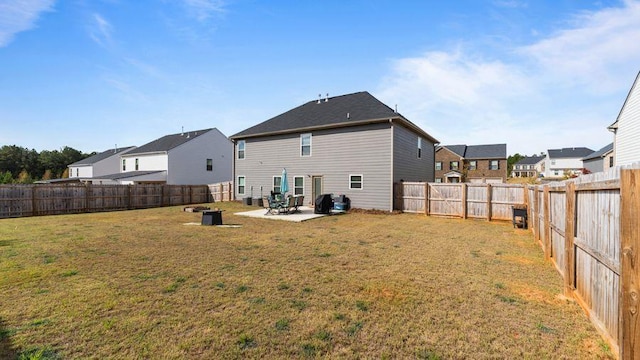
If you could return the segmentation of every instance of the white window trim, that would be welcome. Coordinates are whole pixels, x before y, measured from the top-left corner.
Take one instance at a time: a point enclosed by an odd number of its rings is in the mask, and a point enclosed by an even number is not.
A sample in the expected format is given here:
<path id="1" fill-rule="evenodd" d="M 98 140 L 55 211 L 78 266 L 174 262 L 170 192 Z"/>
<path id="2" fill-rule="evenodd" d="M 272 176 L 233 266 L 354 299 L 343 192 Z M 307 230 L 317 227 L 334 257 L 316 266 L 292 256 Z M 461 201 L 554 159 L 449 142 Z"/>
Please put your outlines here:
<path id="1" fill-rule="evenodd" d="M 283 192 L 281 191 L 282 185 L 282 177 L 281 175 L 277 175 L 272 177 L 272 191 L 276 192 L 275 191 L 275 178 L 279 178 L 280 180 L 280 190 L 277 192 Z"/>
<path id="2" fill-rule="evenodd" d="M 349 174 L 348 180 L 349 184 L 349 189 L 352 190 L 363 190 L 364 188 L 364 178 L 362 174 Z M 353 188 L 351 178 L 353 176 L 359 176 L 361 180 L 360 181 L 361 187 L 359 188 Z"/>
<path id="3" fill-rule="evenodd" d="M 304 176 L 294 176 L 293 179 L 293 194 L 296 195 L 304 195 L 305 183 Z M 297 178 L 301 178 L 302 180 L 302 192 L 301 194 L 297 194 L 295 193 L 296 189 L 296 180 Z"/>
<path id="4" fill-rule="evenodd" d="M 312 155 L 312 133 L 304 133 L 300 135 L 300 157 L 311 157 Z M 303 155 L 303 145 L 302 141 L 304 136 L 305 136 L 308 135 L 309 137 L 309 155 Z"/>
<path id="5" fill-rule="evenodd" d="M 494 170 L 500 170 L 500 164 L 499 160 L 489 160 L 489 170 Z M 493 166 L 493 162 L 496 162 L 496 168 L 494 169 Z"/>
<path id="6" fill-rule="evenodd" d="M 439 171 L 443 170 L 442 168 L 443 162 L 441 161 L 436 161 L 435 164 L 435 170 Z M 438 167 L 438 162 L 440 165 L 439 169 Z"/>
<path id="7" fill-rule="evenodd" d="M 213 170 L 213 159 L 209 158 L 207 158 L 205 162 L 205 170 L 208 172 L 212 172 Z M 211 163 L 211 170 L 208 169 L 209 163 L 210 161 Z"/>
<path id="8" fill-rule="evenodd" d="M 243 175 L 238 175 L 237 178 L 237 183 L 236 190 L 238 193 L 238 195 L 245 195 L 246 193 L 246 177 Z M 244 179 L 244 191 L 241 193 L 239 189 L 240 189 L 240 183 L 239 179 L 242 178 Z"/>
<path id="9" fill-rule="evenodd" d="M 417 154 L 417 158 L 420 159 L 422 158 L 422 138 L 420 137 L 418 137 L 417 150 L 418 148 Z"/>
<path id="10" fill-rule="evenodd" d="M 239 140 L 237 144 L 237 151 L 236 156 L 237 160 L 244 160 L 246 157 L 246 141 L 244 140 Z M 243 145 L 243 150 L 242 148 L 243 153 L 243 157 L 240 157 L 240 146 L 241 142 Z"/>
<path id="11" fill-rule="evenodd" d="M 469 163 L 469 169 L 467 170 L 477 170 L 477 160 L 470 160 Z M 472 163 L 474 163 L 473 168 L 472 167 Z"/>

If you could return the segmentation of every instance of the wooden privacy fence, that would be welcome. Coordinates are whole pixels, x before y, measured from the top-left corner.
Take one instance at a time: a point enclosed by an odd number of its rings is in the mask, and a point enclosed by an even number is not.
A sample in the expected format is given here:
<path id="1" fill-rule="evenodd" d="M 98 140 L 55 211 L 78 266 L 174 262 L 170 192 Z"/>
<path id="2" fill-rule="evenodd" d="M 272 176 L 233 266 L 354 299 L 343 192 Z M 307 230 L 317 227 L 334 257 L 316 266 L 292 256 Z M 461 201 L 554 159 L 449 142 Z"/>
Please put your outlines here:
<path id="1" fill-rule="evenodd" d="M 169 185 L 155 184 L 133 185 L 110 185 L 74 184 L 54 185 L 49 184 L 45 185 L 0 185 L 0 218 L 79 213 L 148 208 L 166 206 L 202 203 L 209 201 L 210 193 L 207 185 Z"/>
<path id="2" fill-rule="evenodd" d="M 513 184 L 489 184 L 402 182 L 396 185 L 396 197 L 395 202 L 397 209 L 405 212 L 422 213 L 429 215 L 448 216 L 465 218 L 475 218 L 491 220 L 512 220 L 512 205 L 521 205 L 525 203 L 525 193 L 523 185 Z"/>
<path id="3" fill-rule="evenodd" d="M 234 199 L 234 187 L 233 182 L 224 182 L 220 183 L 212 184 L 208 185 L 210 193 L 214 202 L 218 202 L 231 201 Z"/>
<path id="4" fill-rule="evenodd" d="M 626 168 L 613 168 L 606 172 L 583 176 L 568 181 L 535 186 L 499 184 L 453 184 L 405 182 L 397 185 L 395 203 L 401 211 L 431 215 L 502 220 L 510 220 L 512 216 L 512 205 L 527 204 L 529 227 L 544 251 L 545 257 L 553 263 L 563 278 L 565 295 L 575 299 L 585 311 L 594 325 L 621 359 L 640 359 L 640 163 Z"/>

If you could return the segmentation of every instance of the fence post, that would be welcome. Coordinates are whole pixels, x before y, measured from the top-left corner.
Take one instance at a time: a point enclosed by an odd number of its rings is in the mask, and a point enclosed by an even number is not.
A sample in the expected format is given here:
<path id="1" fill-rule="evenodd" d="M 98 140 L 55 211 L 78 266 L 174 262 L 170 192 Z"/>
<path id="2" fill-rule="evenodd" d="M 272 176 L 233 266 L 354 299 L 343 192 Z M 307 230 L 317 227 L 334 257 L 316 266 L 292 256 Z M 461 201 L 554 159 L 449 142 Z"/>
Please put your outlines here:
<path id="1" fill-rule="evenodd" d="M 491 221 L 492 217 L 492 185 L 490 184 L 486 184 L 487 188 L 487 196 L 486 194 L 487 202 L 487 221 Z"/>
<path id="2" fill-rule="evenodd" d="M 550 194 L 548 185 L 544 185 L 543 196 L 543 200 L 544 204 L 543 205 L 544 210 L 543 216 L 544 222 L 543 226 L 544 236 L 544 241 L 543 245 L 545 256 L 545 260 L 550 260 L 551 255 L 551 251 L 550 246 L 551 242 L 550 235 L 551 237 L 550 216 Z"/>
<path id="3" fill-rule="evenodd" d="M 425 182 L 425 188 L 424 192 L 425 196 L 425 203 L 424 207 L 425 215 L 429 216 L 430 215 L 429 206 L 429 194 L 430 188 L 428 182 Z"/>
<path id="4" fill-rule="evenodd" d="M 467 219 L 467 186 L 466 182 L 461 184 L 462 199 L 461 200 L 462 204 L 461 211 L 462 209 L 462 214 L 461 214 L 463 219 Z"/>
<path id="5" fill-rule="evenodd" d="M 85 185 L 85 207 L 84 212 L 89 212 L 90 210 L 90 201 L 91 195 L 90 197 L 91 189 L 91 183 L 89 182 L 88 181 Z"/>
<path id="6" fill-rule="evenodd" d="M 620 359 L 634 359 L 640 357 L 640 350 L 635 347 L 640 344 L 640 316 L 639 312 L 640 292 L 640 264 L 638 264 L 640 247 L 640 169 L 621 169 L 620 178 L 621 211 L 620 215 L 621 259 L 621 273 L 622 299 L 620 308 L 622 321 L 622 338 L 620 342 Z"/>
<path id="7" fill-rule="evenodd" d="M 235 200 L 234 195 L 234 190 L 231 182 L 228 182 L 228 190 L 229 194 L 228 195 L 229 201 L 231 201 Z"/>
<path id="8" fill-rule="evenodd" d="M 576 199 L 575 184 L 572 180 L 566 183 L 566 191 L 565 195 L 566 199 L 565 222 L 565 227 L 564 231 L 565 235 L 565 249 L 564 288 L 564 295 L 568 297 L 572 297 L 574 288 L 575 270 L 575 250 L 574 246 L 575 230 Z"/>
<path id="9" fill-rule="evenodd" d="M 534 212 L 531 217 L 534 218 L 533 227 L 534 237 L 534 241 L 540 242 L 540 225 L 539 227 L 541 210 L 540 206 L 539 187 L 540 186 L 534 185 L 534 192 L 533 190 L 534 198 Z"/>
<path id="10" fill-rule="evenodd" d="M 32 216 L 36 216 L 37 214 L 37 203 L 36 196 L 37 192 L 36 185 L 31 185 L 32 199 Z"/>
<path id="11" fill-rule="evenodd" d="M 127 187 L 127 205 L 128 209 L 132 209 L 132 186 L 134 185 L 126 185 Z"/>

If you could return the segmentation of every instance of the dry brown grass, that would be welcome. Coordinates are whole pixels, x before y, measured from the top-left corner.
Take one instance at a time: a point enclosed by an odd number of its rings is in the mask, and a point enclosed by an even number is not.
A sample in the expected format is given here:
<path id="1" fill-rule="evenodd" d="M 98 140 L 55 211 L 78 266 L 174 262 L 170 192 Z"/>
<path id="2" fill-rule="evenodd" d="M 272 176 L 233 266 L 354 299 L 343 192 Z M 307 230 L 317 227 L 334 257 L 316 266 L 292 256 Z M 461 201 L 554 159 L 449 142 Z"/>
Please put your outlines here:
<path id="1" fill-rule="evenodd" d="M 121 212 L 0 220 L 0 358 L 36 350 L 66 358 L 293 358 L 323 356 L 331 358 L 610 358 L 606 346 L 577 305 L 561 298 L 562 282 L 552 265 L 546 262 L 530 234 L 504 223 L 432 218 L 412 214 L 386 215 L 356 213 L 296 223 L 239 217 L 232 214 L 247 207 L 233 203 L 222 204 L 224 222 L 243 225 L 239 229 L 183 225 L 201 219 L 199 213 L 183 213 L 180 207 Z"/>

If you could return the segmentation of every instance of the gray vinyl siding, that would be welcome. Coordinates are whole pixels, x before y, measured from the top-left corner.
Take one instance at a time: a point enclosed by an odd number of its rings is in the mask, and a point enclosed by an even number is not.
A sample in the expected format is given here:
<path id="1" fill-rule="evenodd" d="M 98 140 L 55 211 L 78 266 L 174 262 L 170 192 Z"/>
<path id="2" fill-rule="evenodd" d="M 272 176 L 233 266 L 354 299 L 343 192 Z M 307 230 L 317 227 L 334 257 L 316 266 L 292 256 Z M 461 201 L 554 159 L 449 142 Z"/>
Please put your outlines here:
<path id="1" fill-rule="evenodd" d="M 600 172 L 604 171 L 604 158 L 600 157 L 596 157 L 598 158 L 587 160 L 583 160 L 584 169 L 585 168 L 593 173 Z"/>
<path id="2" fill-rule="evenodd" d="M 640 141 L 637 140 L 640 136 L 640 81 L 636 80 L 620 113 L 618 119 L 618 129 L 615 136 L 615 143 L 614 147 L 615 153 L 615 166 L 628 165 L 640 161 Z"/>
<path id="3" fill-rule="evenodd" d="M 167 184 L 190 185 L 211 184 L 232 180 L 232 169 L 233 143 L 217 129 L 213 129 L 175 148 L 168 151 L 168 161 Z M 212 159 L 213 167 L 212 171 L 206 171 L 206 159 Z"/>
<path id="4" fill-rule="evenodd" d="M 391 173 L 391 130 L 389 122 L 363 126 L 307 132 L 312 134 L 311 156 L 303 158 L 300 154 L 300 133 L 257 138 L 246 138 L 245 159 L 235 159 L 235 177 L 245 176 L 246 188 L 244 195 L 238 194 L 235 188 L 236 198 L 266 196 L 272 189 L 273 176 L 281 176 L 283 167 L 287 169 L 289 193 L 293 193 L 294 176 L 304 177 L 304 186 L 305 204 L 311 203 L 312 189 L 311 176 L 323 176 L 323 193 L 346 194 L 351 200 L 352 208 L 392 210 L 391 199 L 392 188 Z M 363 175 L 363 190 L 349 190 L 349 174 Z"/>
<path id="5" fill-rule="evenodd" d="M 393 182 L 399 182 L 400 180 L 407 181 L 423 181 L 434 182 L 434 159 L 435 149 L 434 144 L 427 139 L 422 138 L 422 157 L 418 159 L 417 152 L 419 135 L 412 131 L 402 126 L 396 125 L 393 130 L 394 144 L 393 148 L 394 156 L 394 175 Z"/>

